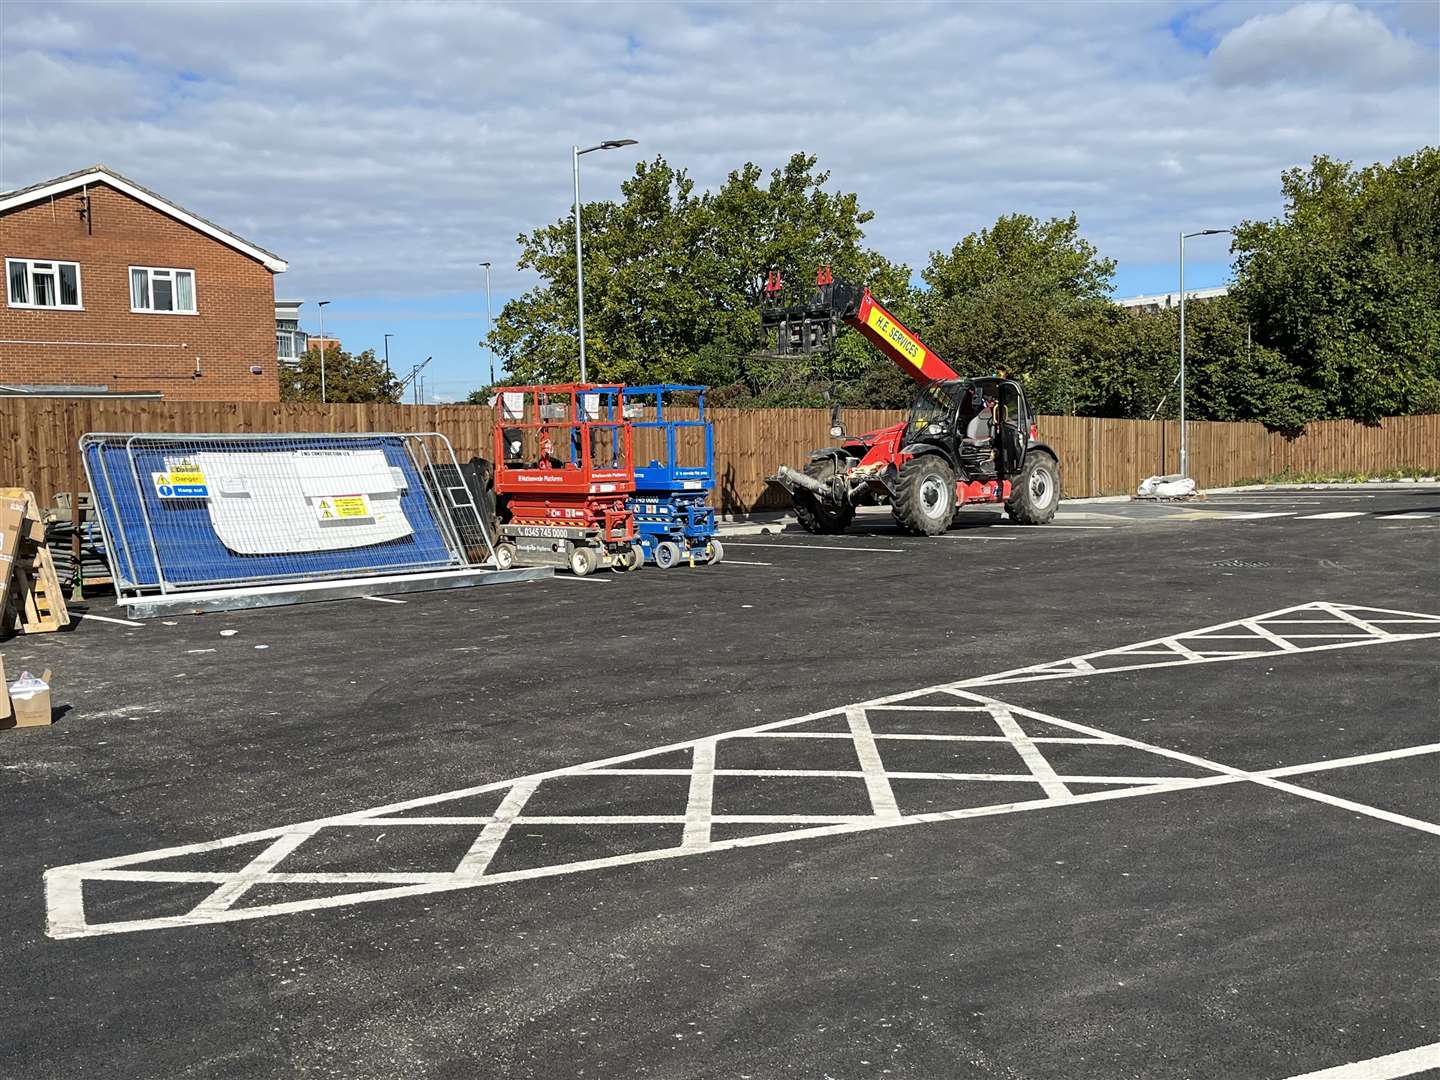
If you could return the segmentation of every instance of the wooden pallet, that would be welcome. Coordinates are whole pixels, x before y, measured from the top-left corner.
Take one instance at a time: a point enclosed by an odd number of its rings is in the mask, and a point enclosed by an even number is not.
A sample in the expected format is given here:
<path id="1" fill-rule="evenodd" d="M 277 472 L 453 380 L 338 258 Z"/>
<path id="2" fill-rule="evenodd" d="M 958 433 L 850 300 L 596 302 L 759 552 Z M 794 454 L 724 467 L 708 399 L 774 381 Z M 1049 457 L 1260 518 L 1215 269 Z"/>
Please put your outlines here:
<path id="1" fill-rule="evenodd" d="M 0 586 L 0 633 L 18 632 L 27 634 L 56 631 L 69 624 L 70 618 L 50 551 L 45 543 L 42 510 L 32 493 L 21 489 L 0 489 L 0 499 L 12 508 L 24 503 L 24 510 L 7 516 L 4 535 L 0 537 L 0 573 L 6 576 Z"/>

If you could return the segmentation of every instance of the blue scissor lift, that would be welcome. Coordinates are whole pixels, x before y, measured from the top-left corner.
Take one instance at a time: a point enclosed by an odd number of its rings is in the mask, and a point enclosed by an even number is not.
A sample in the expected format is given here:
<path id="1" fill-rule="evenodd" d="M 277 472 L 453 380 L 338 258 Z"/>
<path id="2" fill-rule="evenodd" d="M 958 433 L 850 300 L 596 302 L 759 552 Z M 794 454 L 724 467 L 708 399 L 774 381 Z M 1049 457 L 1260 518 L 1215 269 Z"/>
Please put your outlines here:
<path id="1" fill-rule="evenodd" d="M 659 384 L 624 388 L 627 411 L 654 412 L 653 418 L 631 419 L 636 445 L 635 492 L 631 499 L 638 541 L 647 559 L 663 570 L 683 561 L 692 566 L 698 562 L 717 563 L 723 558 L 723 548 L 716 536 L 716 514 L 707 501 L 715 483 L 713 427 L 705 417 L 705 387 L 679 384 Z M 672 411 L 675 394 L 695 395 L 698 419 L 678 419 Z M 703 438 L 703 464 L 694 464 L 691 455 L 698 457 L 698 440 Z"/>

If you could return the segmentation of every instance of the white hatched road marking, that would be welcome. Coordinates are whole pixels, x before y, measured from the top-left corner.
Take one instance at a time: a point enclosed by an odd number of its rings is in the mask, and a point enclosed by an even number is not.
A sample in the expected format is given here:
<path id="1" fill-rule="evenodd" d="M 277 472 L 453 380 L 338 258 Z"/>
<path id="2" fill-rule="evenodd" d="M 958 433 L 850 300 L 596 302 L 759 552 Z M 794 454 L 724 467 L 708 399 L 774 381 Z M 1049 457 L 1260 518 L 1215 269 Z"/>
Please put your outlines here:
<path id="1" fill-rule="evenodd" d="M 478 881 L 482 876 L 507 835 L 523 807 L 538 786 L 538 781 L 523 780 L 515 783 L 477 839 L 453 871 L 457 877 Z"/>
<path id="2" fill-rule="evenodd" d="M 873 812 L 876 816 L 894 820 L 901 816 L 864 709 L 860 708 L 847 708 L 846 714 L 857 756 L 860 762 Z"/>
<path id="3" fill-rule="evenodd" d="M 709 739 L 695 743 L 693 750 L 691 781 L 684 820 L 682 846 L 688 850 L 704 849 L 711 841 L 713 792 L 716 758 L 717 740 Z"/>
<path id="4" fill-rule="evenodd" d="M 1285 1080 L 1395 1080 L 1440 1068 L 1440 1041 L 1428 1045 L 1290 1077 Z"/>
<path id="5" fill-rule="evenodd" d="M 1404 827 L 1440 836 L 1440 826 L 1285 782 L 1285 777 L 1440 751 L 1440 743 L 1252 772 L 1012 705 L 974 692 L 981 687 L 1038 679 L 1095 677 L 1114 671 L 1279 656 L 1440 637 L 1440 616 L 1316 602 L 1122 647 L 921 689 L 584 764 L 239 836 L 53 868 L 46 876 L 48 934 L 62 938 L 236 921 L 564 874 L 708 852 L 931 822 L 957 820 L 1240 782 L 1252 783 Z M 419 828 L 443 823 L 479 827 L 477 838 L 459 864 L 430 871 L 296 873 L 281 870 L 282 860 L 324 829 L 370 825 Z M 1015 745 L 1027 769 L 1025 773 L 888 771 L 884 767 L 878 740 L 907 737 L 905 732 L 871 732 L 869 714 L 886 715 L 889 727 L 908 712 L 937 718 L 960 713 L 988 713 L 998 726 L 996 734 Z M 609 825 L 684 824 L 684 838 L 676 845 L 504 872 L 490 872 L 488 867 L 517 824 Z M 690 777 L 686 804 L 673 812 L 644 815 L 563 814 L 526 817 L 522 810 L 535 790 L 548 779 L 609 775 Z M 714 776 L 844 778 L 864 782 L 871 811 L 856 814 L 716 815 L 712 804 Z M 784 728 L 830 719 L 847 724 L 861 769 L 715 769 L 718 741 L 781 736 Z M 186 913 L 96 923 L 87 921 L 83 896 L 85 881 L 213 882 L 217 887 Z M 1202 776 L 1059 774 L 1044 757 L 1044 746 L 1079 737 L 1183 762 Z M 978 781 L 1024 785 L 1039 798 L 907 815 L 896 804 L 891 779 Z M 261 841 L 271 842 L 239 870 L 178 870 L 145 869 L 157 860 L 220 851 Z M 255 885 L 318 884 L 376 886 L 363 891 L 235 907 Z M 1299 621 L 1362 630 L 1359 639 L 1300 646 L 1276 627 Z M 486 793 L 505 793 L 492 815 L 405 816 L 410 812 Z M 1247 630 L 1258 648 L 1215 657 L 1187 646 L 1228 630 Z M 797 824 L 795 830 L 713 840 L 711 826 L 718 824 Z M 645 758 L 689 750 L 692 760 L 689 768 L 644 768 Z M 948 707 L 917 700 L 942 693 L 975 703 Z M 1108 790 L 1071 795 L 1067 783 L 1111 784 Z M 1071 734 L 1036 736 L 1033 724 Z M 1110 657 L 1142 663 L 1104 666 Z M 797 753 L 816 744 L 796 738 Z M 1405 629 L 1382 630 L 1379 621 Z"/>

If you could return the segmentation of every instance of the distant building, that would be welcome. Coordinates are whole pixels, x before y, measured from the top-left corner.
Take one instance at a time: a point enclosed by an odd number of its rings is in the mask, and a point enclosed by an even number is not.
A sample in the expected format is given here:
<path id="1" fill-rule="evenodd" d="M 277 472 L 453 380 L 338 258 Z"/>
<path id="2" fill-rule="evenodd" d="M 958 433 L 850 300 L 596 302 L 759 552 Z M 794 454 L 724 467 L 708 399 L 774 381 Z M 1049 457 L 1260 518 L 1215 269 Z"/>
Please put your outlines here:
<path id="1" fill-rule="evenodd" d="M 275 305 L 277 360 L 281 366 L 296 366 L 307 350 L 309 337 L 299 326 L 299 309 L 303 304 L 304 300 L 282 300 L 276 299 Z"/>
<path id="2" fill-rule="evenodd" d="M 1180 295 L 1178 291 L 1159 294 L 1151 294 L 1120 298 L 1114 301 L 1116 305 L 1127 309 L 1150 312 L 1156 312 L 1178 307 Z M 1228 295 L 1229 286 L 1185 290 L 1187 304 L 1199 301 L 1205 301 Z"/>
<path id="3" fill-rule="evenodd" d="M 324 351 L 327 357 L 340 350 L 341 344 L 338 339 L 327 335 L 323 337 L 318 335 L 308 335 L 307 347 L 315 347 Z"/>
<path id="4" fill-rule="evenodd" d="M 275 275 L 288 269 L 286 261 L 100 164 L 0 195 L 0 256 L 4 263 L 4 303 L 0 305 L 0 380 L 14 391 L 160 395 L 169 400 L 275 401 L 280 397 L 276 358 L 270 347 Z"/>

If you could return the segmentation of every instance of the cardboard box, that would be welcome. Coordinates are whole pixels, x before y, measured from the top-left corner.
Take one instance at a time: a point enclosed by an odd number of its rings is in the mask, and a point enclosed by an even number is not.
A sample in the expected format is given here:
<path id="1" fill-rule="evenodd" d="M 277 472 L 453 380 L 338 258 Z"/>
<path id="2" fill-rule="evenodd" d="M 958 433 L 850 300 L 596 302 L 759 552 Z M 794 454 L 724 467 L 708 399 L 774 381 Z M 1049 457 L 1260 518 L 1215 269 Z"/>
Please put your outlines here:
<path id="1" fill-rule="evenodd" d="M 38 680 L 27 671 L 23 671 L 18 679 L 7 688 L 13 715 L 0 721 L 0 728 L 15 727 L 49 726 L 52 721 L 52 713 L 50 681 L 52 674 L 51 669 L 45 669 Z"/>

